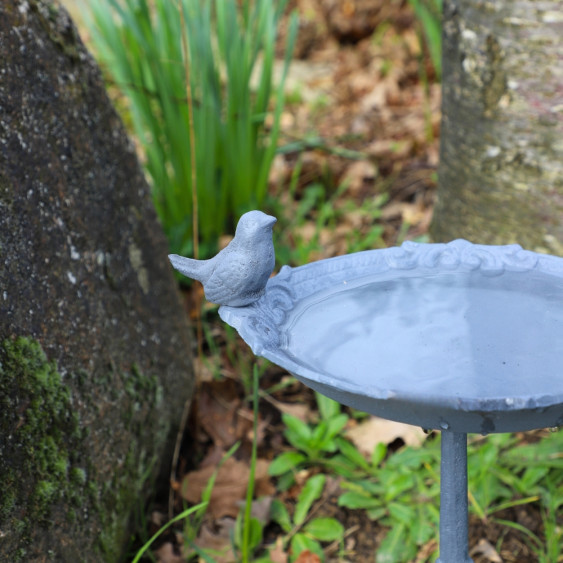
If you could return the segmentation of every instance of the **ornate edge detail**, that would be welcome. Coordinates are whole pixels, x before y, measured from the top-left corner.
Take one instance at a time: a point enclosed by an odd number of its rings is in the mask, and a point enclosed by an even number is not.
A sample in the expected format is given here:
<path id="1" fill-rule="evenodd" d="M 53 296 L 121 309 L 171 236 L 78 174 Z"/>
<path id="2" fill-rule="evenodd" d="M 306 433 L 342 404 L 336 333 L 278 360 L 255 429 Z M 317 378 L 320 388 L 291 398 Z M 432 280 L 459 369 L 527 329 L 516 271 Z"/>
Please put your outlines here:
<path id="1" fill-rule="evenodd" d="M 355 279 L 374 274 L 383 274 L 392 270 L 434 269 L 439 268 L 449 271 L 464 269 L 471 271 L 480 271 L 487 276 L 501 275 L 505 271 L 525 272 L 543 264 L 538 253 L 525 250 L 519 245 L 494 246 L 473 244 L 461 238 L 446 244 L 405 242 L 399 247 L 371 250 L 337 257 L 311 263 L 294 269 L 284 265 L 279 273 L 268 281 L 265 293 L 259 300 L 245 307 L 222 306 L 219 310 L 221 318 L 236 329 L 257 355 L 263 355 L 266 350 L 279 350 L 281 343 L 280 329 L 296 302 L 314 293 Z"/>
<path id="2" fill-rule="evenodd" d="M 401 247 L 389 248 L 389 256 L 386 260 L 390 267 L 396 269 L 411 269 L 417 267 L 435 268 L 440 266 L 449 269 L 456 269 L 462 267 L 466 267 L 471 270 L 481 270 L 484 274 L 497 275 L 507 270 L 512 271 L 527 271 L 533 269 L 538 261 L 538 254 L 524 250 L 520 245 L 492 246 L 474 244 L 462 239 L 458 239 L 446 244 L 434 244 L 416 243 L 409 241 L 403 243 Z"/>
<path id="3" fill-rule="evenodd" d="M 278 275 L 268 281 L 265 294 L 257 301 L 245 307 L 235 307 L 221 306 L 219 312 L 221 318 L 236 329 L 243 338 L 251 347 L 255 354 L 261 355 L 265 349 L 279 348 L 280 342 L 280 335 L 279 328 L 285 320 L 289 311 L 294 307 L 296 297 L 290 282 L 293 270 L 288 266 L 283 266 Z"/>
<path id="4" fill-rule="evenodd" d="M 280 332 L 291 311 L 298 306 L 300 301 L 317 292 L 323 292 L 368 276 L 390 276 L 394 270 L 404 270 L 406 275 L 416 275 L 418 268 L 422 274 L 438 269 L 444 272 L 479 272 L 484 276 L 497 276 L 505 271 L 516 272 L 526 272 L 532 270 L 552 275 L 563 280 L 563 258 L 524 250 L 518 245 L 496 246 L 478 245 L 459 239 L 446 244 L 405 242 L 401 247 L 367 251 L 333 258 L 295 268 L 284 266 L 278 275 L 268 281 L 265 294 L 260 300 L 248 306 L 239 308 L 223 306 L 218 310 L 221 318 L 236 329 L 256 355 L 262 356 L 277 364 L 315 388 L 334 385 L 331 378 L 300 362 L 284 350 L 285 335 Z M 399 396 L 370 389 L 366 396 L 366 389 L 359 388 L 353 381 L 347 379 L 338 381 L 339 396 L 349 395 L 387 401 L 386 406 L 398 401 L 407 404 L 412 404 L 414 399 L 407 394 Z M 515 417 L 520 411 L 550 408 L 563 402 L 563 397 L 555 397 L 553 401 L 545 401 L 546 397 L 532 397 L 525 405 L 514 405 Z M 482 417 L 487 413 L 477 411 L 477 406 L 470 401 L 461 403 L 459 397 L 449 397 L 443 406 L 459 411 L 470 411 Z M 502 404 L 493 400 L 485 406 L 492 411 L 511 411 L 504 399 Z M 430 401 L 418 399 L 416 405 L 426 408 Z M 505 428 L 515 428 L 514 419 Z M 558 421 L 563 420 L 563 415 L 557 410 Z M 526 428 L 534 428 L 528 420 Z M 473 429 L 477 423 L 470 421 Z"/>

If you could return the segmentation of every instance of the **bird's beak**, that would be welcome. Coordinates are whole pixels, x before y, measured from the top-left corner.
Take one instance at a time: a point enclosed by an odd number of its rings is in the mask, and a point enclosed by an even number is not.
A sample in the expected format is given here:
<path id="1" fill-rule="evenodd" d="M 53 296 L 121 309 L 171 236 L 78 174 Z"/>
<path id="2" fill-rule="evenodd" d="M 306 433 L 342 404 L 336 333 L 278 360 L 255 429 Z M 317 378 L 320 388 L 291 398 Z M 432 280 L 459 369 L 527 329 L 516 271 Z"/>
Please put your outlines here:
<path id="1" fill-rule="evenodd" d="M 272 216 L 267 216 L 267 220 L 266 225 L 268 226 L 272 226 L 277 222 L 277 218 Z"/>

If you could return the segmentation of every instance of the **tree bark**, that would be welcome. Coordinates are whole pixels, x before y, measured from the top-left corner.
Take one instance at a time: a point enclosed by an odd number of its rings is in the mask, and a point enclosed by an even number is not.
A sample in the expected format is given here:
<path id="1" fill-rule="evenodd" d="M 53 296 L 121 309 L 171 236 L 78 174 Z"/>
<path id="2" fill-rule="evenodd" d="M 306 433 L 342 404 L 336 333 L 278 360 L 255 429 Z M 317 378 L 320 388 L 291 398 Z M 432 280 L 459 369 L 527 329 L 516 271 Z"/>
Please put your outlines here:
<path id="1" fill-rule="evenodd" d="M 1 0 L 0 5 L 0 561 L 119 561 L 130 534 L 130 518 L 151 492 L 161 461 L 168 459 L 182 412 L 192 390 L 189 332 L 167 257 L 167 244 L 155 216 L 148 189 L 132 145 L 106 95 L 99 70 L 83 46 L 65 10 L 46 0 Z"/>
<path id="2" fill-rule="evenodd" d="M 444 241 L 459 237 L 475 242 L 493 244 L 519 243 L 528 249 L 563 254 L 563 101 L 563 19 L 560 0 L 520 0 L 509 2 L 495 2 L 472 0 L 446 0 L 444 4 L 443 37 L 443 89 L 441 147 L 438 197 L 431 229 L 433 240 Z"/>

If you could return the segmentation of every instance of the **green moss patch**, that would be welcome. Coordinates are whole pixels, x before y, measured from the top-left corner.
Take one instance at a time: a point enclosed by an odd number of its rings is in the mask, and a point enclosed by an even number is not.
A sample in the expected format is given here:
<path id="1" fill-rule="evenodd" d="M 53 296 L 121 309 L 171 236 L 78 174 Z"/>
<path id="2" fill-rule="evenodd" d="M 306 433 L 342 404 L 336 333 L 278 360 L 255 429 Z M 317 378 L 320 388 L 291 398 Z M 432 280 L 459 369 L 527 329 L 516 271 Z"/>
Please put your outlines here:
<path id="1" fill-rule="evenodd" d="M 24 534 L 27 527 L 26 523 L 52 523 L 51 513 L 54 506 L 61 503 L 70 508 L 82 504 L 83 498 L 82 492 L 87 476 L 85 471 L 82 444 L 83 436 L 77 415 L 73 412 L 70 389 L 65 385 L 54 363 L 48 361 L 38 342 L 21 337 L 14 340 L 4 340 L 0 346 L 0 452 L 0 528 L 6 534 Z"/>
<path id="2" fill-rule="evenodd" d="M 163 396 L 163 390 L 156 376 L 145 374 L 135 363 L 129 371 L 118 374 L 119 385 L 113 383 L 114 391 L 119 398 L 126 394 L 127 399 L 122 402 L 128 406 L 121 411 L 120 424 L 128 430 L 129 442 L 124 452 L 125 456 L 116 469 L 111 479 L 102 484 L 97 492 L 99 500 L 99 515 L 102 525 L 97 545 L 106 560 L 119 560 L 118 548 L 124 544 L 124 532 L 127 528 L 129 517 L 134 509 L 141 510 L 144 498 L 141 492 L 154 477 L 159 459 L 145 441 L 149 438 L 159 443 L 164 443 L 169 427 L 159 414 Z"/>
<path id="3" fill-rule="evenodd" d="M 100 467 L 88 454 L 105 435 L 105 427 L 94 435 L 88 435 L 86 428 L 82 428 L 68 383 L 79 393 L 86 409 L 95 408 L 97 385 L 87 386 L 84 373 L 68 374 L 66 383 L 53 362 L 49 362 L 39 343 L 31 339 L 21 337 L 0 342 L 0 532 L 0 552 L 3 538 L 9 538 L 11 561 L 25 560 L 25 550 L 33 544 L 37 526 L 46 527 L 65 524 L 79 530 L 87 517 L 96 535 L 95 546 L 104 560 L 118 561 L 127 538 L 129 519 L 133 508 L 144 499 L 143 489 L 153 478 L 159 457 L 151 449 L 150 440 L 164 441 L 169 427 L 158 414 L 164 391 L 155 376 L 145 374 L 135 365 L 127 372 L 115 374 L 99 385 L 104 388 L 111 385 L 119 415 L 106 426 L 115 449 L 124 451 L 124 456 L 109 470 Z"/>

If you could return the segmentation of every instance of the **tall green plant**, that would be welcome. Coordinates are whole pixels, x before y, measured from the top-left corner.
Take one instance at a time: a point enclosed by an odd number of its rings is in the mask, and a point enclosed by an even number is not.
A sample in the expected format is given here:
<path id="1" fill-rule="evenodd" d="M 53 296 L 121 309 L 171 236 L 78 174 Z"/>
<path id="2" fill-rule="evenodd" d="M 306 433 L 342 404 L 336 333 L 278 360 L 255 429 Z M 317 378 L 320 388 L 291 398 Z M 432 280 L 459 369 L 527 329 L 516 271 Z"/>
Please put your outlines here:
<path id="1" fill-rule="evenodd" d="M 442 23 L 442 0 L 409 0 L 409 3 L 412 7 L 422 27 L 433 65 L 439 79 L 441 76 L 441 59 L 442 47 L 441 43 Z"/>
<path id="2" fill-rule="evenodd" d="M 155 205 L 173 252 L 189 255 L 192 251 L 192 189 L 197 185 L 198 214 L 203 255 L 216 251 L 218 237 L 230 229 L 235 219 L 247 210 L 261 206 L 266 195 L 269 172 L 277 144 L 284 86 L 297 28 L 296 16 L 291 17 L 281 77 L 275 87 L 273 79 L 276 40 L 281 16 L 288 1 L 253 0 L 89 0 L 90 27 L 95 48 L 113 80 L 128 99 L 134 129 L 143 149 L 146 167 L 152 186 Z M 185 64 L 188 65 L 193 104 L 193 123 L 187 105 Z M 182 33 L 187 39 L 188 62 L 183 58 Z M 194 129 L 195 147 L 191 151 L 190 126 Z M 266 126 L 266 119 L 270 112 L 272 117 Z M 197 173 L 192 178 L 192 165 Z"/>

